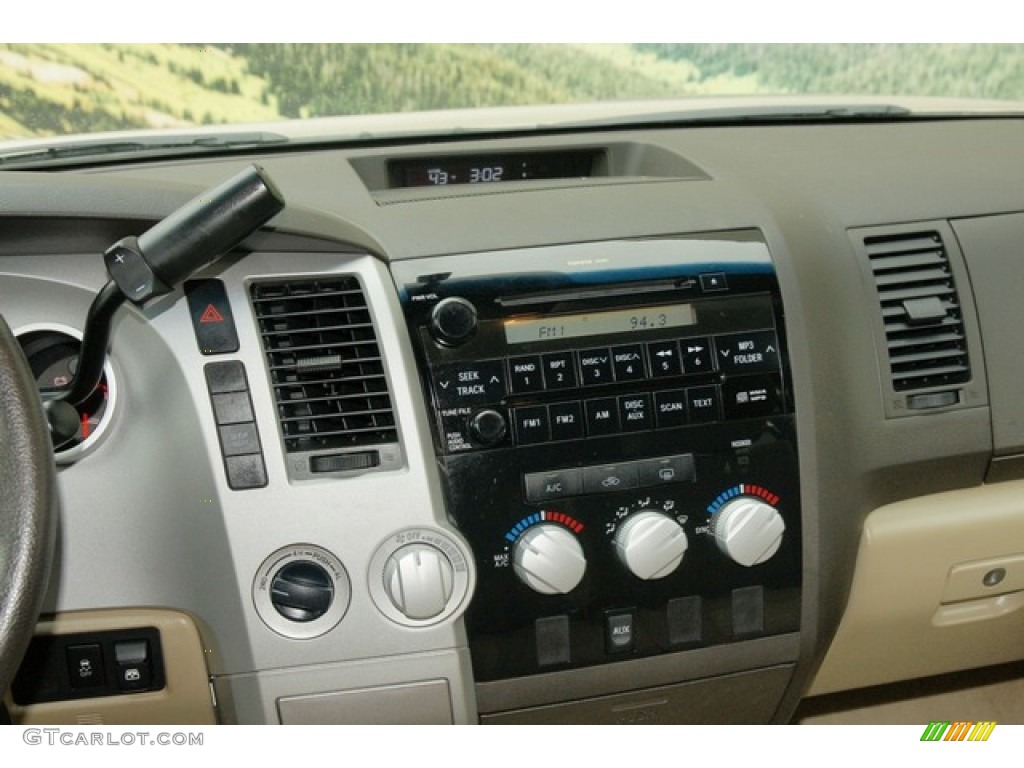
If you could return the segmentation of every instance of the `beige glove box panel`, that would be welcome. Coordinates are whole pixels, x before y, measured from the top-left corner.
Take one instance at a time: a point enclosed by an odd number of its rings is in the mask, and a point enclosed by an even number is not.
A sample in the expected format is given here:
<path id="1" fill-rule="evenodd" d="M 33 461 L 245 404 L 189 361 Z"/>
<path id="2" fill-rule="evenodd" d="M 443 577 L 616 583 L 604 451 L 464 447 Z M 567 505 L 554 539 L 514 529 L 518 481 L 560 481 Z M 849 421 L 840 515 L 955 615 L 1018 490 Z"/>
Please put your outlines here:
<path id="1" fill-rule="evenodd" d="M 15 706 L 8 692 L 6 702 L 13 722 L 18 725 L 179 724 L 209 725 L 216 724 L 202 642 L 194 622 L 187 614 L 169 610 L 140 608 L 63 613 L 40 621 L 35 634 L 48 635 L 100 632 L 141 627 L 156 627 L 160 633 L 166 684 L 164 690 L 39 704 L 23 707 Z"/>
<path id="2" fill-rule="evenodd" d="M 917 498 L 878 508 L 866 517 L 850 597 L 840 626 L 809 694 L 821 694 L 1024 659 L 1024 482 L 1008 482 Z"/>

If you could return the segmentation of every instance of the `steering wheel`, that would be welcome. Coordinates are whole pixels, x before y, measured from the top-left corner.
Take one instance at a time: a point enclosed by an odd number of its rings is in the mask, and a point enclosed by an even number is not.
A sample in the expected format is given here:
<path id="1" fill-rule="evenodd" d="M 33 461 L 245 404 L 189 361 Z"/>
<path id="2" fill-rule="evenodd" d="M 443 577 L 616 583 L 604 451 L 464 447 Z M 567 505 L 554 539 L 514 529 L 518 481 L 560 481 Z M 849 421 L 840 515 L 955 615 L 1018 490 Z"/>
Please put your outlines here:
<path id="1" fill-rule="evenodd" d="M 46 590 L 54 549 L 58 503 L 55 466 L 48 429 L 34 378 L 20 347 L 4 319 L 0 315 L 0 698 L 8 690 L 33 633 Z"/>

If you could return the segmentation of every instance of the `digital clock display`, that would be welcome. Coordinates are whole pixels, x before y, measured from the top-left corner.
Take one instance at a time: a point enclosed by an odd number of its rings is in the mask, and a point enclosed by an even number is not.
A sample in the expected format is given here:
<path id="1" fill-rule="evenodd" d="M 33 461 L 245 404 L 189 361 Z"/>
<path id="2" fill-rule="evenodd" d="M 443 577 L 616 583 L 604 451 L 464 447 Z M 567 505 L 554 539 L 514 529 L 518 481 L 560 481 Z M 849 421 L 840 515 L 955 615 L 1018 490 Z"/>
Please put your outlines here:
<path id="1" fill-rule="evenodd" d="M 388 164 L 390 188 L 433 187 L 467 184 L 490 184 L 515 181 L 590 177 L 594 172 L 595 160 L 599 153 L 592 151 L 534 153 L 467 156 L 453 156 L 424 159 L 394 160 Z"/>
<path id="2" fill-rule="evenodd" d="M 696 324 L 696 313 L 690 304 L 677 304 L 571 315 L 563 315 L 537 319 L 529 318 L 510 319 L 503 324 L 507 343 L 512 344 L 554 340 L 620 333 L 639 333 L 661 329 L 686 327 Z"/>

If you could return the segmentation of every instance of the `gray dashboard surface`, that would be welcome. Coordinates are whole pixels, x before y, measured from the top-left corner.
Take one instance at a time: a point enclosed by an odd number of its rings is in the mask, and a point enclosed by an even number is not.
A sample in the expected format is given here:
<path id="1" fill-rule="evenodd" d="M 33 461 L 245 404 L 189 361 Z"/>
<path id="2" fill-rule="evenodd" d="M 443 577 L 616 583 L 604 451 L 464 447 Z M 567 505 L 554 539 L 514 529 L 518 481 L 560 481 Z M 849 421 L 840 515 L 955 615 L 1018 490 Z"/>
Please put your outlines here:
<path id="1" fill-rule="evenodd" d="M 447 519 L 433 459 L 427 408 L 388 262 L 433 256 L 745 229 L 760 230 L 775 262 L 785 309 L 799 437 L 803 513 L 804 599 L 796 672 L 775 718 L 787 720 L 818 666 L 843 613 L 864 515 L 884 503 L 983 483 L 993 454 L 1013 458 L 1024 444 L 1015 387 L 1024 371 L 1014 348 L 1023 268 L 1015 258 L 1024 199 L 1021 121 L 972 119 L 859 124 L 662 129 L 267 154 L 258 158 L 287 197 L 288 209 L 206 274 L 226 282 L 266 459 L 268 487 L 237 494 L 226 487 L 198 349 L 180 292 L 119 317 L 110 351 L 121 399 L 106 440 L 59 477 L 64 503 L 57 570 L 47 608 L 59 611 L 146 604 L 174 606 L 196 615 L 203 630 L 213 677 L 238 683 L 225 693 L 242 721 L 274 719 L 274 699 L 346 688 L 440 679 L 454 681 L 455 721 L 475 718 L 463 628 L 455 618 L 427 627 L 403 627 L 376 611 L 367 587 L 373 553 L 399 530 L 420 527 L 460 538 Z M 357 274 L 365 287 L 387 367 L 405 462 L 397 471 L 304 482 L 289 481 L 246 286 L 257 279 L 328 274 Z M 254 158 L 226 157 L 47 173 L 0 173 L 0 305 L 14 330 L 42 324 L 80 328 L 90 298 L 105 279 L 98 248 L 145 226 Z M 888 364 L 878 338 L 877 301 L 852 233 L 860 228 L 946 232 L 967 276 L 965 323 L 977 341 L 970 350 L 974 377 L 962 405 L 896 419 L 887 417 L 882 390 Z M 385 192 L 368 188 L 357 169 L 382 163 L 391 155 L 571 147 L 641 146 L 655 158 L 672 159 L 667 171 L 626 162 L 616 178 L 505 185 L 440 194 L 419 190 Z M 340 631 L 302 642 L 267 630 L 250 604 L 253 576 L 269 553 L 296 542 L 320 545 L 340 557 L 352 583 L 352 601 Z M 252 687 L 257 705 L 237 704 Z"/>

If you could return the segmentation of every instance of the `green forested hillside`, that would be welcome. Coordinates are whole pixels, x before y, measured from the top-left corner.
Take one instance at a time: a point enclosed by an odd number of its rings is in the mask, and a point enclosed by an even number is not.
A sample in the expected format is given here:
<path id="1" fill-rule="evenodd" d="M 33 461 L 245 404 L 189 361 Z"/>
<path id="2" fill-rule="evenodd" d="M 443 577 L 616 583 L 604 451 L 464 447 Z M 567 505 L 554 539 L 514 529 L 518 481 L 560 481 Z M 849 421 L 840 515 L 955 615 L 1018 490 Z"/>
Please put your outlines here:
<path id="1" fill-rule="evenodd" d="M 0 138 L 145 127 L 159 128 L 208 123 L 264 121 L 309 116 L 501 105 L 734 93 L 843 93 L 932 95 L 1024 99 L 1024 45 L 698 45 L 692 44 L 610 45 L 288 44 L 186 45 L 163 44 L 0 44 Z"/>
<path id="2" fill-rule="evenodd" d="M 740 44 L 641 44 L 637 48 L 667 60 L 687 63 L 698 68 L 702 79 L 756 76 L 758 88 L 762 92 L 789 93 L 885 94 L 1024 100 L 1024 45 L 954 44 Z"/>

